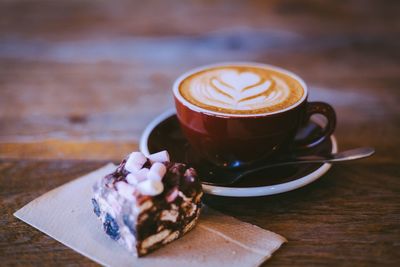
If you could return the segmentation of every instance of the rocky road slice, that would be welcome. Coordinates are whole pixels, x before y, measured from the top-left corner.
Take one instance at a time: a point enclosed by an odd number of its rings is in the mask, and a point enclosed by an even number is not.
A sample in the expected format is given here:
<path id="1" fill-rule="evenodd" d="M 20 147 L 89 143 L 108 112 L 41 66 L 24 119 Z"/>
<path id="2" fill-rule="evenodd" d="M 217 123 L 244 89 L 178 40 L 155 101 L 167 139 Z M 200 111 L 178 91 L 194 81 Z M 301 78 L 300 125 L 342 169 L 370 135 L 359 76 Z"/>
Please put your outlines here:
<path id="1" fill-rule="evenodd" d="M 124 159 L 114 172 L 106 176 L 93 186 L 94 195 L 92 201 L 94 212 L 101 220 L 105 233 L 115 240 L 122 244 L 130 251 L 134 252 L 138 257 L 143 256 L 156 249 L 179 238 L 194 227 L 200 213 L 201 207 L 202 187 L 195 170 L 181 163 L 171 163 L 167 151 L 162 151 L 146 157 L 140 152 L 134 152 Z"/>

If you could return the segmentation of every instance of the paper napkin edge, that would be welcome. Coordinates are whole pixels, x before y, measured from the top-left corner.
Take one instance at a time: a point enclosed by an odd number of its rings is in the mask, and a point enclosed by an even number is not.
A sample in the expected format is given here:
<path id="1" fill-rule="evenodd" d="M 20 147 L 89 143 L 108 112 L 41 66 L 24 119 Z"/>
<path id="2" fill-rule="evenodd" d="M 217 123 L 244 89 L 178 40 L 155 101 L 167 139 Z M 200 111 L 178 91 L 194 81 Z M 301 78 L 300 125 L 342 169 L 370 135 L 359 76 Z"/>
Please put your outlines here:
<path id="1" fill-rule="evenodd" d="M 109 162 L 101 167 L 74 179 L 54 188 L 33 199 L 13 213 L 13 216 L 42 233 L 43 233 L 53 239 L 76 252 L 99 264 L 105 267 L 104 263 L 101 262 L 94 257 L 80 250 L 70 246 L 70 245 L 61 241 L 56 237 L 50 234 L 44 229 L 27 220 L 25 220 L 21 214 L 32 202 L 40 199 L 49 193 L 54 191 L 69 184 L 85 178 L 93 173 L 100 171 L 100 170 L 109 168 L 111 166 L 116 167 L 116 165 L 111 162 Z"/>
<path id="2" fill-rule="evenodd" d="M 88 173 L 87 173 L 82 176 L 76 177 L 76 178 L 72 180 L 62 184 L 44 193 L 37 197 L 36 197 L 21 207 L 13 213 L 13 216 L 25 222 L 25 221 L 18 217 L 19 215 L 22 211 L 24 209 L 34 201 L 40 200 L 42 198 L 46 195 L 50 193 L 55 191 L 60 188 L 68 185 L 80 179 L 83 179 L 92 174 L 101 170 L 106 169 L 112 166 L 115 167 L 117 166 L 114 163 L 110 162 Z"/>

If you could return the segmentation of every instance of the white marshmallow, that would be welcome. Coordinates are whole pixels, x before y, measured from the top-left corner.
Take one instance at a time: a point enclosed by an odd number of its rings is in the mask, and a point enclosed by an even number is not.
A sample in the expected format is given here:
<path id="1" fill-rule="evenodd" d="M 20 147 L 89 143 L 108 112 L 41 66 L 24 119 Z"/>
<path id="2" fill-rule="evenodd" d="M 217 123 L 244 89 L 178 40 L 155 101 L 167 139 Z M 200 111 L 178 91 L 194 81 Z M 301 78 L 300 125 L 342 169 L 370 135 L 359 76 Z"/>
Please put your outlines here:
<path id="1" fill-rule="evenodd" d="M 148 171 L 147 178 L 148 179 L 156 181 L 160 181 L 162 180 L 162 176 L 161 178 L 157 173 L 153 172 L 150 171 L 149 173 Z"/>
<path id="2" fill-rule="evenodd" d="M 164 188 L 163 184 L 161 181 L 153 180 L 148 179 L 148 180 L 143 181 L 138 184 L 137 189 L 142 195 L 146 195 L 153 196 L 157 195 L 163 192 Z"/>
<path id="3" fill-rule="evenodd" d="M 132 152 L 129 156 L 127 160 L 125 165 L 125 169 L 130 172 L 136 172 L 140 170 L 143 166 L 147 159 L 141 152 Z"/>
<path id="4" fill-rule="evenodd" d="M 159 180 L 160 182 L 164 176 L 167 170 L 166 169 L 165 165 L 161 163 L 157 162 L 156 162 L 151 166 L 150 170 L 147 175 L 147 178 L 154 180 Z"/>
<path id="5" fill-rule="evenodd" d="M 149 173 L 149 169 L 147 168 L 143 168 L 141 169 L 137 172 L 136 172 L 135 176 L 136 176 L 139 182 L 147 179 L 147 174 Z"/>
<path id="6" fill-rule="evenodd" d="M 137 152 L 132 152 L 129 157 L 131 159 L 137 163 L 143 166 L 143 165 L 147 160 L 147 158 L 142 154 L 144 153 L 139 152 L 135 151 Z"/>
<path id="7" fill-rule="evenodd" d="M 132 185 L 136 185 L 139 182 L 138 179 L 137 175 L 132 173 L 129 173 L 126 178 L 127 182 Z"/>
<path id="8" fill-rule="evenodd" d="M 140 170 L 141 168 L 141 166 L 137 164 L 135 164 L 129 161 L 127 161 L 125 165 L 125 168 L 128 172 L 133 173 L 134 173 Z"/>
<path id="9" fill-rule="evenodd" d="M 153 162 L 169 162 L 170 160 L 170 158 L 168 152 L 165 150 L 149 155 L 148 158 Z"/>
<path id="10" fill-rule="evenodd" d="M 119 194 L 125 198 L 129 200 L 135 200 L 134 196 L 133 196 L 135 189 L 135 187 L 131 185 L 121 181 L 116 183 L 116 187 L 118 191 Z"/>

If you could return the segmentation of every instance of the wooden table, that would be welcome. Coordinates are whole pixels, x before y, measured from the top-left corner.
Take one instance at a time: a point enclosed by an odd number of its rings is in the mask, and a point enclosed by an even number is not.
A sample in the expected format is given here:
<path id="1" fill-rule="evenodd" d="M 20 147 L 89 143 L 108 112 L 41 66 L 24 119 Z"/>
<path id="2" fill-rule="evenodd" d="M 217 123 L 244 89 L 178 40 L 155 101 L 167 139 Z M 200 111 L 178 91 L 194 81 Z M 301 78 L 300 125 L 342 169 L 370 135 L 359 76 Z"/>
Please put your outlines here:
<path id="1" fill-rule="evenodd" d="M 94 263 L 13 217 L 12 213 L 23 205 L 51 189 L 94 169 L 109 161 L 118 161 L 128 152 L 136 149 L 141 131 L 152 118 L 165 109 L 173 106 L 170 87 L 173 81 L 180 73 L 195 66 L 213 62 L 238 60 L 257 61 L 278 65 L 296 72 L 307 81 L 311 89 L 311 98 L 329 102 L 336 108 L 339 122 L 336 133 L 340 150 L 361 146 L 373 146 L 378 151 L 374 157 L 362 161 L 334 166 L 323 178 L 305 188 L 284 194 L 262 198 L 238 199 L 207 197 L 204 201 L 218 210 L 283 235 L 290 240 L 265 264 L 273 266 L 322 266 L 399 266 L 400 258 L 400 59 L 399 49 L 400 9 L 399 1 L 350 1 L 340 4 L 335 1 L 253 1 L 249 3 L 238 1 L 138 1 L 80 1 L 6 1 L 0 3 L 0 206 L 3 211 L 0 221 L 0 265 L 95 265 Z"/>

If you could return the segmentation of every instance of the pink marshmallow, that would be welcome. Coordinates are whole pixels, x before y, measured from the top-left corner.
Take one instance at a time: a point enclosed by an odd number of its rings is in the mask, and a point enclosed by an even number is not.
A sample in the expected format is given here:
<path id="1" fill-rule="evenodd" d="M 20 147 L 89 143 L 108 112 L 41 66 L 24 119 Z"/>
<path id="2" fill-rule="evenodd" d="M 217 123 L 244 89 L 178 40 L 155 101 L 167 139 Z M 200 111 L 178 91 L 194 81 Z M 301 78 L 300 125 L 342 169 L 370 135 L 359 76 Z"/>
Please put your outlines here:
<path id="1" fill-rule="evenodd" d="M 179 191 L 177 188 L 174 188 L 172 192 L 169 193 L 166 197 L 167 202 L 170 203 L 174 201 L 178 195 Z"/>
<path id="2" fill-rule="evenodd" d="M 170 160 L 170 158 L 168 152 L 165 150 L 149 155 L 148 158 L 149 158 L 151 162 L 169 162 Z"/>

